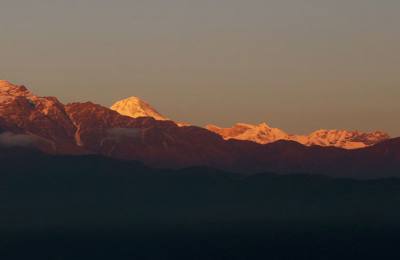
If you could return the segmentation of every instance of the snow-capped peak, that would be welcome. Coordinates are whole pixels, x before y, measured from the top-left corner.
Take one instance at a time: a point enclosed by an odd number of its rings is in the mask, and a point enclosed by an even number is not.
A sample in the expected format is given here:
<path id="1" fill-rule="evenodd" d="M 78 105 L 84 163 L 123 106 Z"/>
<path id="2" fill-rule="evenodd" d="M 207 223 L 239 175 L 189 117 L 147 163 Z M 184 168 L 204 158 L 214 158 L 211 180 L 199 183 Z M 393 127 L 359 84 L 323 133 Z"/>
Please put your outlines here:
<path id="1" fill-rule="evenodd" d="M 3 96 L 30 96 L 32 95 L 26 87 L 24 86 L 15 85 L 5 80 L 0 80 L 0 95 Z"/>
<path id="2" fill-rule="evenodd" d="M 135 118 L 142 117 L 151 117 L 157 120 L 168 120 L 168 118 L 167 118 L 162 115 L 156 110 L 146 102 L 141 99 L 137 97 L 133 96 L 122 100 L 117 102 L 113 105 L 112 104 L 111 109 L 123 115 Z"/>
<path id="3" fill-rule="evenodd" d="M 379 131 L 368 133 L 358 131 L 336 130 L 328 130 L 323 129 L 315 131 L 307 136 L 294 136 L 294 140 L 296 141 L 300 138 L 307 137 L 306 141 L 302 144 L 309 145 L 332 146 L 340 147 L 347 149 L 355 149 L 362 148 L 373 145 L 390 138 L 391 137 L 387 134 Z"/>
<path id="4" fill-rule="evenodd" d="M 287 133 L 277 128 L 272 128 L 267 123 L 263 123 L 256 125 L 247 124 L 243 123 L 237 123 L 231 128 L 221 128 L 214 125 L 209 125 L 205 128 L 220 135 L 225 139 L 232 139 L 253 141 L 258 143 L 265 144 L 280 140 L 288 140 L 289 136 Z"/>
<path id="5" fill-rule="evenodd" d="M 230 128 L 223 128 L 213 125 L 206 126 L 207 129 L 222 136 L 225 139 L 247 140 L 262 144 L 271 143 L 280 140 L 296 141 L 297 142 L 307 146 L 317 145 L 322 146 L 332 146 L 347 149 L 355 149 L 362 148 L 373 145 L 390 138 L 388 134 L 378 131 L 370 133 L 365 133 L 357 131 L 335 130 L 324 130 L 324 129 L 316 131 L 308 135 L 292 135 L 288 134 L 284 131 L 277 128 L 273 128 L 264 123 L 257 125 L 239 123 Z"/>

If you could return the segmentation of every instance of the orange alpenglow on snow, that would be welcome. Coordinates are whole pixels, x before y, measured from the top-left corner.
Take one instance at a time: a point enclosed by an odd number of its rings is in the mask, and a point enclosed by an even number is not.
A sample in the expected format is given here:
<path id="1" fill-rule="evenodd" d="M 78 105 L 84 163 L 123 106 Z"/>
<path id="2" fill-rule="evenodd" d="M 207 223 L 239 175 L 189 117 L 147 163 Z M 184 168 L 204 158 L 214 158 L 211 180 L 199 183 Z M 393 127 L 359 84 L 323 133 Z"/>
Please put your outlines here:
<path id="1" fill-rule="evenodd" d="M 319 130 L 307 135 L 301 135 L 289 134 L 280 129 L 271 127 L 267 124 L 263 123 L 256 125 L 241 123 L 236 123 L 233 127 L 227 128 L 222 128 L 215 125 L 206 125 L 206 129 L 219 135 L 226 140 L 233 139 L 250 141 L 261 144 L 266 144 L 275 142 L 281 140 L 297 142 L 306 146 L 311 146 L 315 145 L 327 147 L 331 146 L 346 149 L 356 149 L 363 148 L 374 145 L 385 140 L 390 139 L 389 135 L 383 132 L 378 131 L 370 133 L 366 133 L 357 131 L 337 130 Z M 110 108 L 122 115 L 134 118 L 143 117 L 151 117 L 157 120 L 170 120 L 161 114 L 149 104 L 137 97 L 131 97 L 117 102 Z M 187 123 L 175 122 L 179 126 L 190 126 Z"/>
<path id="2" fill-rule="evenodd" d="M 117 102 L 113 105 L 112 104 L 111 109 L 117 112 L 122 115 L 128 116 L 133 118 L 146 117 L 151 117 L 157 120 L 167 120 L 169 119 L 165 117 L 159 113 L 159 112 L 146 102 L 137 97 L 130 97 Z"/>
<path id="3" fill-rule="evenodd" d="M 356 149 L 368 147 L 391 138 L 389 135 L 383 132 L 378 131 L 370 133 L 366 133 L 357 131 L 335 130 L 319 130 L 307 135 L 295 135 L 289 134 L 278 128 L 272 128 L 264 123 L 257 125 L 239 123 L 230 128 L 223 128 L 213 125 L 205 126 L 208 130 L 220 135 L 227 140 L 231 139 L 252 141 L 257 143 L 264 144 L 275 142 L 280 140 L 293 141 L 300 143 L 307 146 L 311 146 L 315 145 L 322 146 L 330 146 L 347 149 Z"/>
<path id="4" fill-rule="evenodd" d="M 137 97 L 133 96 L 132 97 L 124 99 L 113 104 L 110 109 L 115 111 L 122 115 L 127 116 L 134 118 L 146 117 L 150 117 L 156 120 L 164 121 L 171 120 L 158 112 L 158 111 L 145 101 Z M 183 122 L 173 122 L 181 127 L 190 126 L 190 124 Z"/>
<path id="5" fill-rule="evenodd" d="M 347 149 L 356 149 L 363 148 L 374 145 L 390 138 L 388 134 L 378 131 L 370 133 L 366 133 L 357 131 L 335 130 L 319 130 L 307 135 L 297 135 L 289 134 L 280 129 L 271 127 L 265 123 L 257 125 L 239 123 L 229 128 L 223 128 L 213 125 L 209 125 L 204 128 L 219 135 L 227 140 L 232 139 L 250 141 L 261 144 L 266 144 L 275 142 L 281 140 L 294 141 L 307 146 L 311 146 L 316 145 L 325 147 L 329 146 Z M 64 114 L 62 105 L 56 98 L 48 97 L 39 97 L 34 95 L 23 86 L 14 85 L 9 82 L 4 80 L 0 80 L 0 111 L 3 116 L 11 118 L 19 118 L 17 115 L 11 116 L 17 112 L 13 109 L 15 104 L 26 105 L 26 110 L 30 110 L 33 105 L 37 111 L 37 116 L 55 116 L 64 126 L 68 125 L 69 119 L 63 117 Z M 146 102 L 137 97 L 131 97 L 117 102 L 110 108 L 120 114 L 134 118 L 145 117 L 149 117 L 163 121 L 169 120 Z M 174 122 L 179 126 L 190 126 L 186 123 Z M 60 128 L 60 134 L 70 128 L 64 127 L 62 132 Z M 73 129 L 64 134 L 69 136 Z"/>

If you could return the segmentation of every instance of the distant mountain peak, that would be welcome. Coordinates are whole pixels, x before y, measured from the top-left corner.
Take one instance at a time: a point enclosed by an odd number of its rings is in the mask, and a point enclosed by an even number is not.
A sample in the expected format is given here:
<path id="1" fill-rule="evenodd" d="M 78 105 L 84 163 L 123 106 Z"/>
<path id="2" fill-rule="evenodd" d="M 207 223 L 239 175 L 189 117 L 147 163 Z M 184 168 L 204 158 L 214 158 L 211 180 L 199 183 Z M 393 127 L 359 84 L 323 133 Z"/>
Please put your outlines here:
<path id="1" fill-rule="evenodd" d="M 16 85 L 11 83 L 11 82 L 4 80 L 0 80 L 0 95 L 3 96 L 31 96 L 32 94 L 25 86 L 21 85 Z"/>
<path id="2" fill-rule="evenodd" d="M 328 130 L 322 129 L 314 132 L 307 136 L 299 136 L 294 138 L 307 137 L 307 142 L 302 144 L 309 145 L 334 146 L 349 149 L 355 149 L 367 147 L 376 144 L 385 140 L 390 139 L 390 137 L 388 134 L 381 131 L 369 132 L 369 133 L 356 130 L 357 131 L 339 130 Z"/>
<path id="3" fill-rule="evenodd" d="M 14 85 L 12 83 L 6 80 L 0 80 L 0 88 L 3 88 L 5 86 Z"/>
<path id="4" fill-rule="evenodd" d="M 220 135 L 226 140 L 231 139 L 244 140 L 251 141 L 262 144 L 266 144 L 280 140 L 289 140 L 289 135 L 285 132 L 277 128 L 272 128 L 266 123 L 261 123 L 257 125 L 248 124 L 244 123 L 236 123 L 233 127 L 229 128 L 221 128 L 217 126 L 213 125 L 207 125 L 205 128 Z"/>
<path id="5" fill-rule="evenodd" d="M 155 109 L 145 101 L 135 96 L 130 97 L 117 102 L 113 105 L 112 104 L 111 109 L 117 112 L 122 115 L 127 116 L 134 118 L 143 117 L 151 117 L 157 120 L 167 120 L 169 119 L 162 115 Z"/>
<path id="6" fill-rule="evenodd" d="M 16 85 L 4 80 L 0 80 L 0 130 L 20 134 L 25 134 L 39 142 L 38 147 L 46 151 L 55 152 L 60 149 L 64 149 L 70 151 L 74 151 L 77 149 L 73 143 L 75 128 L 65 111 L 64 106 L 56 97 L 40 97 L 33 94 L 24 85 Z"/>
<path id="7" fill-rule="evenodd" d="M 213 125 L 205 126 L 208 130 L 220 135 L 227 140 L 231 139 L 251 141 L 262 144 L 266 144 L 282 140 L 289 141 L 294 141 L 307 146 L 317 145 L 320 146 L 330 146 L 348 149 L 355 149 L 364 148 L 376 144 L 385 140 L 390 139 L 389 135 L 383 132 L 379 131 L 368 133 L 358 131 L 336 130 L 326 130 L 324 129 L 318 130 L 308 135 L 291 135 L 280 129 L 271 127 L 267 124 L 263 123 L 256 125 L 241 123 L 237 123 L 233 127 L 227 128 L 223 128 Z"/>

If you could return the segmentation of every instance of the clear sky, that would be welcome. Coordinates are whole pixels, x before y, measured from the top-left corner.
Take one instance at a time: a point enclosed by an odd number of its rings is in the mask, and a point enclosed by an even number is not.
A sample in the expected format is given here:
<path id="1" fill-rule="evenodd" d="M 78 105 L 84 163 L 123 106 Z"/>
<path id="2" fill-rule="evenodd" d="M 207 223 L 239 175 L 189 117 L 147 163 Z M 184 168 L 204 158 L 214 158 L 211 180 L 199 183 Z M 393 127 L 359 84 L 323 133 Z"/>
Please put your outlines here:
<path id="1" fill-rule="evenodd" d="M 0 78 L 26 85 L 37 94 L 58 96 L 63 102 L 90 100 L 108 106 L 117 100 L 133 95 L 142 97 L 164 114 L 174 119 L 201 125 L 212 123 L 228 126 L 238 121 L 250 123 L 265 122 L 293 133 L 305 133 L 322 128 L 372 130 L 376 129 L 388 131 L 392 136 L 400 136 L 400 0 L 140 0 L 0 0 Z"/>

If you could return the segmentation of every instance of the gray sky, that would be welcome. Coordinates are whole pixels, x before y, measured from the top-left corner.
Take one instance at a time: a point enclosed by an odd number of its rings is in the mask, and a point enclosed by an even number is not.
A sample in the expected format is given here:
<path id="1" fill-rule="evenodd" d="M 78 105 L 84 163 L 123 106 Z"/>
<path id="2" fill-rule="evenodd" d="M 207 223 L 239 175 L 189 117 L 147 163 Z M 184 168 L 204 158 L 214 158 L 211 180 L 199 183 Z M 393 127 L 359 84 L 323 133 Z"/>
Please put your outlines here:
<path id="1" fill-rule="evenodd" d="M 108 106 L 117 100 L 133 95 L 142 97 L 168 117 L 201 125 L 212 123 L 228 126 L 236 122 L 258 123 L 263 121 L 292 133 L 305 133 L 322 128 L 372 130 L 384 130 L 395 136 L 400 136 L 400 1 L 395 0 L 149 0 L 0 0 L 0 78 L 26 85 L 37 94 L 58 96 L 63 102 L 90 100 Z"/>

